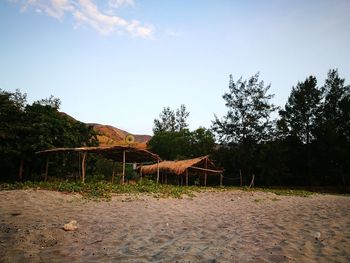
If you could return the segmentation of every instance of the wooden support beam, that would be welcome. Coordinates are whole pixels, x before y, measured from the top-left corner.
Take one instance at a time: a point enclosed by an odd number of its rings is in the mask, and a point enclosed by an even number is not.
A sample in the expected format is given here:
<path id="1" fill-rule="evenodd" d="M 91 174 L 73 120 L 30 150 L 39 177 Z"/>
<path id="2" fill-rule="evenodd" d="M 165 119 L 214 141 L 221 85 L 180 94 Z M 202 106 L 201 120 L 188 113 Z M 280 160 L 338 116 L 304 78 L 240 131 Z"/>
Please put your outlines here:
<path id="1" fill-rule="evenodd" d="M 249 188 L 254 187 L 254 182 L 255 176 L 253 173 L 252 178 L 252 180 L 250 184 Z"/>
<path id="2" fill-rule="evenodd" d="M 204 179 L 204 184 L 206 187 L 207 183 L 207 157 L 205 160 L 205 169 L 204 174 L 205 172 Z"/>
<path id="3" fill-rule="evenodd" d="M 221 173 L 224 171 L 220 170 L 216 170 L 201 168 L 202 167 L 189 166 L 191 167 L 187 167 L 189 168 L 198 170 L 210 172 L 215 173 Z"/>
<path id="4" fill-rule="evenodd" d="M 112 169 L 112 180 L 111 178 L 112 184 L 114 184 L 115 172 L 115 163 L 113 160 Z"/>
<path id="5" fill-rule="evenodd" d="M 159 182 L 159 158 L 157 161 L 157 185 Z"/>
<path id="6" fill-rule="evenodd" d="M 239 170 L 240 174 L 240 186 L 242 186 L 243 181 L 242 180 L 242 176 L 241 169 Z"/>
<path id="7" fill-rule="evenodd" d="M 45 172 L 45 176 L 44 180 L 47 181 L 48 173 L 49 161 L 49 157 L 47 157 L 46 160 Z"/>
<path id="8" fill-rule="evenodd" d="M 87 151 L 83 152 L 82 165 L 81 163 L 82 177 L 82 183 L 86 182 L 85 181 L 86 165 L 86 158 L 87 152 L 85 152 Z"/>
<path id="9" fill-rule="evenodd" d="M 22 181 L 23 177 L 23 170 L 24 164 L 24 160 L 25 159 L 21 158 L 19 170 L 19 175 L 18 176 L 20 181 Z"/>
<path id="10" fill-rule="evenodd" d="M 122 185 L 124 185 L 125 181 L 125 170 L 126 158 L 126 154 L 124 150 L 123 152 L 123 164 L 122 179 Z"/>
<path id="11" fill-rule="evenodd" d="M 186 186 L 188 186 L 188 169 L 186 169 Z"/>
<path id="12" fill-rule="evenodd" d="M 141 183 L 143 178 L 142 177 L 142 162 L 140 165 L 140 179 Z"/>

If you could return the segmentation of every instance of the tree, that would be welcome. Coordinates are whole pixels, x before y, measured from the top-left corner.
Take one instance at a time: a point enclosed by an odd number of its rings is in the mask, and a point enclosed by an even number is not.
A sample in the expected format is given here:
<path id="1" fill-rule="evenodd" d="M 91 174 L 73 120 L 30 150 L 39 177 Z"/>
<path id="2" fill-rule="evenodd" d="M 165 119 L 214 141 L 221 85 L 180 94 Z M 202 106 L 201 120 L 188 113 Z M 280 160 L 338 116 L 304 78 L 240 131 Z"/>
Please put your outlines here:
<path id="1" fill-rule="evenodd" d="M 281 117 L 280 124 L 284 122 L 285 131 L 288 136 L 294 136 L 300 139 L 303 143 L 309 144 L 313 137 L 316 126 L 316 121 L 319 115 L 320 109 L 321 95 L 321 91 L 317 87 L 317 81 L 314 76 L 310 76 L 303 82 L 298 82 L 297 86 L 292 88 L 291 95 L 289 96 L 287 104 L 285 105 L 285 109 L 279 112 Z"/>
<path id="2" fill-rule="evenodd" d="M 199 128 L 195 130 L 190 133 L 189 152 L 189 157 L 196 157 L 208 155 L 212 154 L 215 148 L 215 138 L 213 133 L 209 130 L 202 127 L 199 127 Z"/>
<path id="3" fill-rule="evenodd" d="M 162 159 L 169 160 L 173 160 L 186 159 L 189 154 L 190 137 L 190 133 L 187 129 L 180 131 L 160 131 L 154 134 L 151 140 L 147 143 L 147 147 L 153 152 L 159 155 Z"/>
<path id="4" fill-rule="evenodd" d="M 186 129 L 188 126 L 187 121 L 188 115 L 189 117 L 189 112 L 186 111 L 186 107 L 182 104 L 179 109 L 176 110 L 176 112 L 168 107 L 164 107 L 162 111 L 159 116 L 159 119 L 154 119 L 154 124 L 153 131 L 155 135 L 158 132 L 166 132 L 164 131 L 171 132 L 180 131 Z"/>
<path id="5" fill-rule="evenodd" d="M 348 158 L 350 146 L 350 117 L 350 86 L 344 86 L 345 79 L 339 78 L 338 71 L 333 69 L 334 70 L 329 70 L 328 75 L 322 90 L 324 99 L 321 105 L 321 113 L 318 118 L 317 122 L 315 152 L 313 155 L 317 164 L 317 173 L 322 176 L 322 184 L 346 184 L 349 173 L 349 169 Z"/>
<path id="6" fill-rule="evenodd" d="M 278 108 L 269 102 L 274 95 L 267 93 L 270 88 L 270 85 L 264 87 L 264 82 L 259 80 L 259 72 L 246 81 L 241 78 L 235 82 L 230 74 L 229 91 L 223 95 L 223 99 L 227 102 L 225 104 L 228 109 L 227 115 L 221 120 L 219 120 L 216 115 L 212 127 L 213 130 L 217 135 L 221 143 L 242 143 L 250 141 L 257 143 L 270 139 L 273 122 L 270 118 L 270 114 Z"/>
<path id="7" fill-rule="evenodd" d="M 27 128 L 25 124 L 25 114 L 24 110 L 26 103 L 26 94 L 23 94 L 18 90 L 11 92 L 0 90 L 0 168 L 2 172 L 2 180 L 7 176 L 17 174 L 19 164 L 20 166 L 20 158 L 23 146 L 23 140 L 27 135 Z M 18 175 L 21 176 L 21 171 Z"/>
<path id="8" fill-rule="evenodd" d="M 344 86 L 345 79 L 339 78 L 338 71 L 333 69 L 334 70 L 329 70 L 327 78 L 323 87 L 322 88 L 322 92 L 324 96 L 324 101 L 322 104 L 322 114 L 319 119 L 319 126 L 322 137 L 322 133 L 325 137 L 333 136 L 341 137 L 346 140 L 350 138 L 346 135 L 350 124 L 346 117 L 350 114 L 347 108 L 347 102 L 350 95 L 350 86 Z"/>
<path id="9" fill-rule="evenodd" d="M 15 93 L 0 91 L 0 166 L 3 176 L 12 176 L 18 172 L 20 181 L 22 178 L 24 169 L 27 175 L 38 173 L 41 165 L 41 159 L 36 156 L 35 152 L 50 148 L 67 147 L 96 146 L 98 143 L 95 132 L 85 124 L 72 119 L 59 111 L 60 100 L 51 96 L 50 98 L 37 101 L 30 105 L 26 103 L 26 95 L 16 91 Z M 66 157 L 62 156 L 57 158 L 60 162 L 64 163 Z M 57 169 L 63 169 L 63 165 Z"/>
<path id="10" fill-rule="evenodd" d="M 184 104 L 181 104 L 180 109 L 177 109 L 176 112 L 176 130 L 179 131 L 184 130 L 182 129 L 188 128 L 187 119 L 189 115 L 189 112 L 186 111 L 186 108 Z"/>
<path id="11" fill-rule="evenodd" d="M 214 149 L 215 145 L 215 141 L 214 136 L 209 130 L 201 127 L 192 132 L 187 129 L 183 129 L 179 131 L 165 131 L 157 132 L 147 144 L 148 148 L 153 152 L 158 154 L 162 159 L 171 160 L 178 160 L 197 157 L 207 155 L 212 153 Z"/>
<path id="12" fill-rule="evenodd" d="M 229 87 L 229 91 L 223 95 L 228 111 L 221 121 L 216 116 L 213 122 L 212 129 L 216 134 L 221 144 L 221 147 L 216 155 L 220 164 L 225 166 L 228 177 L 238 177 L 233 174 L 241 174 L 245 183 L 248 183 L 252 175 L 259 173 L 259 164 L 257 163 L 261 149 L 261 145 L 272 137 L 274 123 L 270 118 L 271 113 L 278 109 L 270 101 L 274 95 L 268 93 L 270 85 L 265 86 L 263 81 L 259 81 L 259 74 L 257 73 L 248 80 L 242 80 L 242 78 L 235 82 L 233 80 L 232 75 L 230 75 Z"/>
<path id="13" fill-rule="evenodd" d="M 156 119 L 154 121 L 154 126 L 153 131 L 155 135 L 158 132 L 171 131 L 175 131 L 176 129 L 176 120 L 174 111 L 169 108 L 171 107 L 164 107 L 162 111 L 159 116 L 160 120 Z"/>

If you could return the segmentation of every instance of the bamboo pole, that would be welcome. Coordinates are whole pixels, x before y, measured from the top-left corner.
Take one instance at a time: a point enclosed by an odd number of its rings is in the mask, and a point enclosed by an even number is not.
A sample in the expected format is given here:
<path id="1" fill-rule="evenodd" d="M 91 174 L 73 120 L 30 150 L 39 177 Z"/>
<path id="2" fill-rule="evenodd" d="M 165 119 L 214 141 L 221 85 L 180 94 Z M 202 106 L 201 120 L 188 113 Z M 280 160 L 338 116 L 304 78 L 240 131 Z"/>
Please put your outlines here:
<path id="1" fill-rule="evenodd" d="M 20 181 L 22 181 L 23 175 L 23 169 L 24 163 L 24 159 L 22 158 L 20 162 L 19 173 L 19 175 L 18 176 Z"/>
<path id="2" fill-rule="evenodd" d="M 186 169 L 186 186 L 188 186 L 188 169 Z"/>
<path id="3" fill-rule="evenodd" d="M 206 187 L 207 183 L 207 157 L 205 160 L 205 170 L 204 173 L 205 171 L 204 184 Z"/>
<path id="4" fill-rule="evenodd" d="M 221 173 L 224 171 L 220 170 L 216 170 L 201 168 L 202 167 L 189 166 L 191 167 L 187 167 L 189 168 L 198 170 L 210 172 L 217 173 Z"/>
<path id="5" fill-rule="evenodd" d="M 240 185 L 241 187 L 243 182 L 242 181 L 242 176 L 241 169 L 239 170 L 240 174 Z"/>
<path id="6" fill-rule="evenodd" d="M 125 181 L 125 164 L 126 160 L 125 151 L 123 151 L 123 164 L 122 179 L 122 185 L 124 185 Z"/>
<path id="7" fill-rule="evenodd" d="M 115 163 L 113 160 L 112 169 L 112 181 L 111 179 L 112 183 L 113 184 L 114 184 L 115 170 Z"/>
<path id="8" fill-rule="evenodd" d="M 79 174 L 79 180 L 82 180 L 81 169 L 81 154 L 82 153 L 78 152 L 78 168 L 79 172 L 78 170 Z"/>
<path id="9" fill-rule="evenodd" d="M 85 165 L 86 161 L 86 156 L 87 152 L 84 152 L 83 155 L 81 167 L 82 171 L 82 183 L 86 182 L 85 181 L 86 163 Z"/>
<path id="10" fill-rule="evenodd" d="M 255 176 L 253 173 L 252 178 L 252 180 L 250 184 L 249 188 L 254 187 L 254 182 Z"/>
<path id="11" fill-rule="evenodd" d="M 142 163 L 139 165 L 141 165 L 140 168 L 140 180 L 142 183 L 142 178 L 143 180 L 142 175 Z"/>
<path id="12" fill-rule="evenodd" d="M 159 182 L 159 158 L 157 161 L 157 185 Z"/>
<path id="13" fill-rule="evenodd" d="M 47 181 L 48 173 L 49 161 L 49 157 L 47 157 L 46 160 L 45 175 L 45 179 L 43 180 Z"/>

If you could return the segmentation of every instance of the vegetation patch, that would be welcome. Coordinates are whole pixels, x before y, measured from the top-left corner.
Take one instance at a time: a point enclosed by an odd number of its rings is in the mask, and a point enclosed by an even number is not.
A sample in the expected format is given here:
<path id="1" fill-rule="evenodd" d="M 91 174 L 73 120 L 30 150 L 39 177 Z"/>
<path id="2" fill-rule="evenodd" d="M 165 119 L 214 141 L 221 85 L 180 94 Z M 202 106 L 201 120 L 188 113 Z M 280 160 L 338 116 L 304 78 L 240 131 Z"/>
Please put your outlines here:
<path id="1" fill-rule="evenodd" d="M 211 187 L 189 186 L 183 186 L 159 184 L 151 180 L 144 180 L 136 184 L 128 184 L 124 185 L 114 184 L 104 181 L 92 181 L 87 183 L 63 181 L 56 181 L 48 182 L 40 181 L 36 182 L 28 181 L 21 183 L 4 183 L 0 184 L 0 190 L 32 189 L 50 190 L 68 193 L 79 193 L 84 197 L 90 199 L 110 200 L 112 194 L 148 194 L 156 198 L 182 198 L 186 196 L 191 198 L 195 196 L 195 193 L 204 192 L 238 191 L 238 190 L 250 192 L 254 192 L 258 191 L 275 193 L 276 195 L 295 196 L 307 197 L 312 195 L 313 192 L 302 190 L 287 189 L 259 188 L 237 187 L 233 187 L 229 186 L 225 187 Z M 254 202 L 260 203 L 261 199 L 254 199 Z M 272 201 L 278 201 L 281 199 L 273 198 Z"/>

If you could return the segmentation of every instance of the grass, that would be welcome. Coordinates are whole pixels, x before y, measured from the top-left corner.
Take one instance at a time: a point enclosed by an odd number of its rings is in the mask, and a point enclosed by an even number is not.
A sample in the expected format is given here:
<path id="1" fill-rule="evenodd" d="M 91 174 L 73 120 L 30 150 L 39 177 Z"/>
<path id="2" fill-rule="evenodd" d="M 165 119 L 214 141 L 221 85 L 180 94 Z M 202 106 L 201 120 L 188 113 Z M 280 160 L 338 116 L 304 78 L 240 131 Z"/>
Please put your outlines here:
<path id="1" fill-rule="evenodd" d="M 17 182 L 15 183 L 0 183 L 0 190 L 31 189 L 37 189 L 50 190 L 71 193 L 78 193 L 89 199 L 100 199 L 109 200 L 113 194 L 138 194 L 143 193 L 148 194 L 157 198 L 166 198 L 170 197 L 175 198 L 181 198 L 184 196 L 193 197 L 196 193 L 206 191 L 237 191 L 237 190 L 253 192 L 258 191 L 275 193 L 276 195 L 297 196 L 306 197 L 311 196 L 313 192 L 303 190 L 299 190 L 284 188 L 258 188 L 238 187 L 227 186 L 225 187 L 210 187 L 188 186 L 181 186 L 158 184 L 151 180 L 143 180 L 142 182 L 132 185 L 126 185 L 112 184 L 109 182 L 104 181 L 94 182 L 88 182 L 84 184 L 79 182 L 60 181 L 46 182 L 42 181 L 36 182 L 27 181 L 22 183 Z M 255 202 L 259 202 L 261 200 L 254 200 Z"/>
<path id="2" fill-rule="evenodd" d="M 0 190 L 32 189 L 50 190 L 69 193 L 78 193 L 87 198 L 92 199 L 104 199 L 109 200 L 113 194 L 126 194 L 124 193 L 133 194 L 146 193 L 158 198 L 165 198 L 170 197 L 177 198 L 181 198 L 185 195 L 192 197 L 194 196 L 194 192 L 198 192 L 203 191 L 203 188 L 195 187 L 196 186 L 183 187 L 171 185 L 163 185 L 161 184 L 157 185 L 154 181 L 148 180 L 142 180 L 144 182 L 133 185 L 127 185 L 111 184 L 111 183 L 102 181 L 98 182 L 89 182 L 85 183 L 64 181 L 46 182 L 43 181 L 39 182 L 34 182 L 28 181 L 21 183 L 17 182 L 12 184 L 6 183 L 0 184 Z"/>

